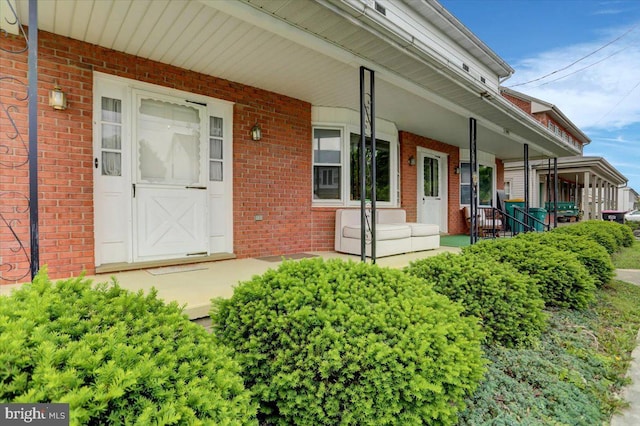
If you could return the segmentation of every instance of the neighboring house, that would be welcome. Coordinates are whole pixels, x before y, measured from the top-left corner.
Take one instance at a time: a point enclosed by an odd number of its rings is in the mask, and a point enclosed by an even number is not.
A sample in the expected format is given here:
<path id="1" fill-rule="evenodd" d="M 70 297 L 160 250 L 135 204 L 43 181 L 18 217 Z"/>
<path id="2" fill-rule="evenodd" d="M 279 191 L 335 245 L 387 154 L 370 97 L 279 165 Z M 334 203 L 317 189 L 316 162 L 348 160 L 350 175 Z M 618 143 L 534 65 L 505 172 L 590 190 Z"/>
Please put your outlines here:
<path id="1" fill-rule="evenodd" d="M 2 80 L 0 122 L 2 221 L 0 225 L 0 282 L 28 280 L 30 245 L 30 214 L 37 217 L 40 264 L 48 264 L 51 277 L 110 271 L 184 259 L 205 260 L 333 250 L 335 209 L 360 206 L 357 154 L 360 135 L 360 72 L 364 66 L 365 78 L 375 81 L 375 95 L 364 98 L 367 114 L 375 108 L 375 118 L 367 120 L 367 129 L 375 122 L 378 208 L 405 208 L 409 220 L 439 224 L 441 231 L 453 234 L 466 231 L 460 208 L 468 204 L 473 180 L 469 162 L 477 153 L 480 205 L 495 204 L 493 196 L 504 180 L 503 160 L 522 160 L 525 150 L 533 159 L 580 155 L 584 141 L 568 142 L 501 96 L 499 86 L 514 70 L 436 1 L 306 0 L 289 1 L 145 1 L 85 0 L 81 2 L 50 0 L 38 2 L 38 47 L 26 41 L 8 7 L 1 7 L 3 27 L 10 33 L 1 35 Z M 28 109 L 28 54 L 36 49 L 38 60 L 38 209 L 29 212 Z M 55 86 L 67 95 L 67 109 L 51 109 L 45 98 Z M 19 22 L 27 23 L 29 0 L 0 0 L 16 7 Z M 472 145 L 471 128 L 477 121 L 477 137 Z"/>
<path id="2" fill-rule="evenodd" d="M 601 218 L 601 210 L 616 209 L 618 205 L 618 189 L 626 184 L 627 179 L 602 157 L 584 157 L 580 155 L 557 158 L 557 201 L 574 203 L 582 212 L 585 218 Z M 529 206 L 534 207 L 545 207 L 545 203 L 554 201 L 553 193 L 555 186 L 555 167 L 554 160 L 548 157 L 543 159 L 532 159 L 529 163 L 528 182 L 525 178 L 525 165 L 523 161 L 515 161 L 505 162 L 504 184 L 506 192 L 510 198 L 524 198 L 526 186 L 529 190 Z M 567 143 L 581 148 L 590 142 L 589 138 L 558 109 L 555 105 L 508 88 L 501 87 L 502 96 L 543 124 L 549 131 Z"/>
<path id="3" fill-rule="evenodd" d="M 617 209 L 621 211 L 628 211 L 636 209 L 640 209 L 640 195 L 632 188 L 624 187 L 619 189 Z"/>

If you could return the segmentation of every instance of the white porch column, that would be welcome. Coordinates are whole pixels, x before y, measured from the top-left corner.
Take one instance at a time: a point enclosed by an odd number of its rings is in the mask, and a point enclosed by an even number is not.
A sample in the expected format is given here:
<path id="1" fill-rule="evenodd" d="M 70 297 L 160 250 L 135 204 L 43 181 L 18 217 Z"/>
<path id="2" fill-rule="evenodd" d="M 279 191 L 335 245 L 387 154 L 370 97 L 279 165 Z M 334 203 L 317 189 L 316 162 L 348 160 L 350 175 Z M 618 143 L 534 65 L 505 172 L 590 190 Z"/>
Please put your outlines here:
<path id="1" fill-rule="evenodd" d="M 595 178 L 594 181 L 597 187 L 597 201 L 595 205 L 595 214 L 594 218 L 599 219 L 603 216 L 601 214 L 604 205 L 604 209 L 606 209 L 606 203 L 607 202 L 603 203 L 603 189 L 605 193 L 605 199 L 606 197 L 606 188 L 603 188 L 606 183 L 600 178 Z"/>
<path id="2" fill-rule="evenodd" d="M 591 204 L 589 210 L 589 218 L 591 219 L 595 219 L 596 217 L 596 204 L 598 200 L 596 198 L 596 190 L 597 182 L 595 176 L 591 180 Z"/>
<path id="3" fill-rule="evenodd" d="M 590 172 L 584 172 L 584 184 L 582 194 L 583 195 L 582 200 L 583 219 L 588 221 L 590 212 L 589 205 L 589 197 L 590 191 L 589 193 L 590 181 Z"/>
<path id="4" fill-rule="evenodd" d="M 609 210 L 612 209 L 611 196 L 611 186 L 609 182 L 606 182 L 605 191 L 605 209 Z"/>

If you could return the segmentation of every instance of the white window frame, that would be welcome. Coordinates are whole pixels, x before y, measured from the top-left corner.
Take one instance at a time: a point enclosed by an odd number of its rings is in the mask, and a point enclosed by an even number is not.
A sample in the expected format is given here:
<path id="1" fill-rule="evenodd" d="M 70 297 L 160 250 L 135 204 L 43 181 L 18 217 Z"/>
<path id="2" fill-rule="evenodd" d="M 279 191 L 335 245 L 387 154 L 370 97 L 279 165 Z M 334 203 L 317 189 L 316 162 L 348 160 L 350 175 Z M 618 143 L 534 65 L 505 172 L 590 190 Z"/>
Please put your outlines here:
<path id="1" fill-rule="evenodd" d="M 351 133 L 360 134 L 360 129 L 358 123 L 359 115 L 356 111 L 339 108 L 313 107 L 317 111 L 321 111 L 313 115 L 325 116 L 330 115 L 334 121 L 313 121 L 312 126 L 312 137 L 315 129 L 332 129 L 341 131 L 341 195 L 340 200 L 323 200 L 313 199 L 314 173 L 313 142 L 310 147 L 312 159 L 310 182 L 310 190 L 312 194 L 312 207 L 356 207 L 360 205 L 360 200 L 351 200 L 350 187 L 350 137 Z M 392 123 L 376 119 L 376 139 L 389 142 L 390 150 L 390 171 L 389 175 L 390 183 L 390 201 L 377 201 L 377 207 L 397 207 L 399 203 L 399 147 L 397 131 Z M 336 116 L 345 120 L 335 121 Z M 394 130 L 393 134 L 390 130 Z"/>
<path id="2" fill-rule="evenodd" d="M 478 150 L 478 166 L 490 167 L 493 169 L 492 178 L 492 206 L 496 205 L 496 201 L 495 197 L 497 189 L 496 179 L 497 177 L 497 164 L 495 160 L 495 156 Z M 468 149 L 460 149 L 460 161 L 459 165 L 462 169 L 462 164 L 465 163 L 470 164 L 470 157 Z M 460 189 L 459 194 L 459 200 L 461 208 L 465 206 L 470 206 L 470 204 L 462 203 L 461 200 L 462 191 Z M 488 205 L 479 204 L 480 207 L 492 207 Z M 473 179 L 473 172 L 470 179 Z M 461 186 L 462 182 L 460 181 L 459 185 Z"/>

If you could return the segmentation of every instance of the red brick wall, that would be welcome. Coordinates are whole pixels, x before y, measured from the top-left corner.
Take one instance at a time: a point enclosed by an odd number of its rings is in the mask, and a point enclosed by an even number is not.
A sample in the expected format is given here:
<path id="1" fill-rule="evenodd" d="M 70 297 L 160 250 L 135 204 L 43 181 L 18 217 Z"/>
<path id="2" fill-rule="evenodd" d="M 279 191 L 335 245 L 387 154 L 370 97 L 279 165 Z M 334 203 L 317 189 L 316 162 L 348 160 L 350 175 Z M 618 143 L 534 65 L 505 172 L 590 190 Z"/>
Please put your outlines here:
<path id="1" fill-rule="evenodd" d="M 401 131 L 399 135 L 400 144 L 401 184 L 401 207 L 407 211 L 407 220 L 415 221 L 417 217 L 417 167 L 408 165 L 408 160 L 411 155 L 417 158 L 417 146 L 448 154 L 448 234 L 457 234 L 465 232 L 465 223 L 460 213 L 459 192 L 459 175 L 455 174 L 455 169 L 459 164 L 459 148 L 407 132 Z"/>
<path id="2" fill-rule="evenodd" d="M 524 100 L 514 96 L 508 94 L 504 92 L 501 92 L 502 96 L 508 100 L 513 104 L 528 114 L 532 114 L 531 106 L 531 102 Z"/>
<path id="3" fill-rule="evenodd" d="M 330 235 L 325 227 L 312 232 L 311 191 L 311 106 L 306 102 L 214 77 L 200 74 L 44 32 L 39 33 L 39 140 L 40 264 L 48 264 L 52 278 L 76 275 L 82 271 L 94 274 L 92 138 L 92 88 L 93 70 L 234 102 L 234 251 L 240 257 L 283 254 L 327 247 L 328 240 L 333 241 L 333 226 Z M 0 226 L 0 261 L 4 277 L 21 278 L 5 272 L 11 263 L 16 270 L 25 271 L 26 260 L 24 254 L 13 255 L 14 239 L 5 226 Z M 16 191 L 28 195 L 28 166 L 15 169 L 0 167 L 0 191 Z M 4 74 L 14 76 L 26 83 L 27 54 L 15 55 L 0 51 L 0 62 Z M 28 212 L 16 213 L 17 197 L 11 194 L 12 200 L 2 203 L 2 216 L 17 217 L 14 226 L 22 242 L 28 246 Z M 55 112 L 48 105 L 48 92 L 55 84 L 60 85 L 68 96 L 68 110 Z M 3 116 L 0 144 L 8 145 L 12 154 L 23 157 L 27 154 L 17 141 L 8 139 L 6 128 L 9 119 Z M 22 101 L 18 110 L 12 114 L 22 135 L 27 142 L 27 101 Z M 13 94 L 14 85 L 3 82 L 0 94 L 4 103 L 16 104 Z M 264 137 L 258 143 L 250 139 L 250 129 L 257 122 L 261 124 Z M 20 46 L 20 40 L 9 37 L 3 39 L 4 46 Z M 263 221 L 255 221 L 255 215 L 263 215 Z"/>

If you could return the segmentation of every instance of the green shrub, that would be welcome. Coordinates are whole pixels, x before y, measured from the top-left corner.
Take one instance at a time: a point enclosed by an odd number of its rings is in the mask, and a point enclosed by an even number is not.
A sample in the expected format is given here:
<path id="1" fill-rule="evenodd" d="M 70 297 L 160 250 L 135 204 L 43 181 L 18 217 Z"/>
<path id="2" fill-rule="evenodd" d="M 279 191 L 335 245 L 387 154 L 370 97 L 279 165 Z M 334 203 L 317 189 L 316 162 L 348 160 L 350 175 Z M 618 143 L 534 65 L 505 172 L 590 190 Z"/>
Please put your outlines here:
<path id="1" fill-rule="evenodd" d="M 540 286 L 540 292 L 547 305 L 552 306 L 576 308 L 580 309 L 584 308 L 594 299 L 595 281 L 573 253 L 559 250 L 553 247 L 542 245 L 535 242 L 520 238 L 511 238 L 499 240 L 488 240 L 463 248 L 463 253 L 486 253 L 501 262 L 507 262 L 514 266 L 518 271 L 534 278 Z"/>
<path id="2" fill-rule="evenodd" d="M 605 248 L 610 255 L 619 250 L 621 246 L 620 241 L 619 243 L 620 237 L 617 232 L 613 232 L 610 230 L 616 228 L 609 225 L 622 225 L 607 221 L 597 220 L 589 220 L 574 224 L 556 228 L 551 231 L 553 233 L 559 233 L 583 236 L 587 236 Z"/>
<path id="3" fill-rule="evenodd" d="M 0 402 L 58 402 L 70 404 L 71 424 L 219 424 L 231 425 L 257 424 L 256 409 L 244 387 L 238 364 L 231 358 L 229 349 L 213 343 L 213 338 L 201 327 L 190 322 L 175 304 L 167 305 L 156 298 L 155 291 L 146 296 L 125 291 L 116 285 L 100 284 L 94 290 L 90 281 L 81 278 L 51 283 L 42 271 L 31 284 L 25 285 L 8 297 L 0 297 Z"/>
<path id="4" fill-rule="evenodd" d="M 610 282 L 614 275 L 614 266 L 611 259 L 605 248 L 586 236 L 549 232 L 531 232 L 520 234 L 516 238 L 523 239 L 554 247 L 561 251 L 574 253 L 579 261 L 584 265 L 595 280 L 598 286 L 602 286 Z"/>
<path id="5" fill-rule="evenodd" d="M 500 263 L 489 256 L 469 253 L 465 255 L 446 253 L 412 262 L 405 272 L 434 283 L 434 289 L 439 293 L 461 303 L 465 308 L 465 314 L 480 317 L 488 343 L 499 343 L 509 347 L 530 343 L 536 340 L 545 326 L 546 318 L 542 311 L 544 302 L 539 292 L 537 283 L 529 277 L 520 273 L 507 263 Z"/>
<path id="6" fill-rule="evenodd" d="M 361 263 L 314 259 L 295 262 L 285 262 L 279 267 L 238 286 L 231 299 L 215 299 L 211 313 L 215 334 L 222 342 L 236 349 L 236 357 L 245 369 L 245 382 L 259 400 L 259 419 L 267 424 L 344 425 L 376 424 L 383 425 L 454 424 L 464 398 L 476 388 L 484 369 L 480 342 L 482 337 L 476 319 L 461 317 L 462 307 L 436 292 L 422 280 L 398 271 Z"/>

